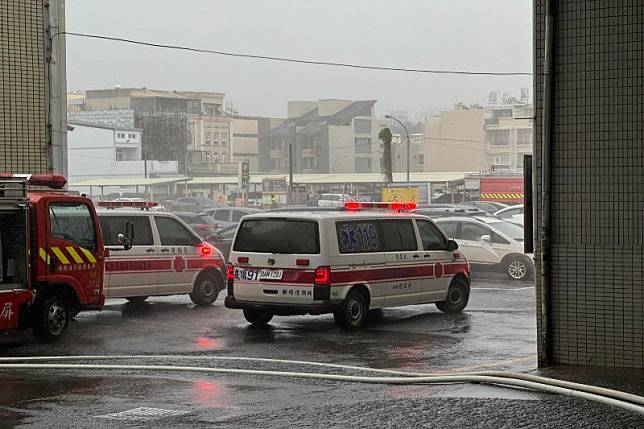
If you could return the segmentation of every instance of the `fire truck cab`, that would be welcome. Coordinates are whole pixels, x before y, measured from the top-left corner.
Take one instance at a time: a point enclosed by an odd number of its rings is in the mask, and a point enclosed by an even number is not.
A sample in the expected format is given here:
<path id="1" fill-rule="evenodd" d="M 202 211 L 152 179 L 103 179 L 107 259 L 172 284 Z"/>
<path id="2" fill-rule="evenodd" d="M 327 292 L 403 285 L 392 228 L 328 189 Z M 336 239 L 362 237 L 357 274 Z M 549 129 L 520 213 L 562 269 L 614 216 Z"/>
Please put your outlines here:
<path id="1" fill-rule="evenodd" d="M 22 175 L 0 174 L 0 330 L 20 329 L 25 330 L 30 328 L 39 340 L 51 341 L 60 337 L 67 329 L 71 317 L 79 311 L 101 309 L 104 303 L 103 280 L 105 250 L 96 212 L 90 199 L 83 196 L 67 194 L 63 189 L 67 180 L 61 175 Z M 119 236 L 122 248 L 129 248 L 134 231 L 130 224 L 124 234 Z"/>

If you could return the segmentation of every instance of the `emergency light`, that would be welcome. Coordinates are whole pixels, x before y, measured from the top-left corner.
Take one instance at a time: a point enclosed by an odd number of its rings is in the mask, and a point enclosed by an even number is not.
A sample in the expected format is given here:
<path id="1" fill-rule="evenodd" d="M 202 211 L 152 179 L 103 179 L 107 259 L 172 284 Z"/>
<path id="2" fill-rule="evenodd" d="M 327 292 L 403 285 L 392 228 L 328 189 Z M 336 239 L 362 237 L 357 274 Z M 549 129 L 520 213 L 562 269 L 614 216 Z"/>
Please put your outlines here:
<path id="1" fill-rule="evenodd" d="M 99 207 L 104 207 L 109 209 L 118 208 L 136 208 L 147 209 L 158 206 L 158 202 L 144 201 L 102 201 L 97 203 Z"/>
<path id="2" fill-rule="evenodd" d="M 344 203 L 344 208 L 348 210 L 355 211 L 366 209 L 384 209 L 396 211 L 411 210 L 418 208 L 416 202 L 366 202 L 348 201 Z"/>
<path id="3" fill-rule="evenodd" d="M 62 189 L 67 183 L 67 179 L 63 175 L 55 174 L 22 174 L 0 173 L 0 179 L 12 179 L 24 181 L 29 185 L 36 186 L 48 187 L 52 189 Z"/>

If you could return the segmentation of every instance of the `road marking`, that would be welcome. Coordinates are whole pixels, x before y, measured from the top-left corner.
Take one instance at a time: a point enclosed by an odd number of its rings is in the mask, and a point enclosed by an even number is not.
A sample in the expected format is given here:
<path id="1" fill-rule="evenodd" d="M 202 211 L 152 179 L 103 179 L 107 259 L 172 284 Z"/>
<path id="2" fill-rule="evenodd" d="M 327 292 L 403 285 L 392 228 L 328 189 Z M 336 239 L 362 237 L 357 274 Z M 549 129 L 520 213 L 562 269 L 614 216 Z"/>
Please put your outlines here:
<path id="1" fill-rule="evenodd" d="M 527 286 L 529 287 L 513 288 L 495 288 L 477 287 L 473 287 L 470 289 L 475 290 L 485 290 L 506 291 L 519 291 L 523 290 L 532 289 L 536 287 L 534 286 Z"/>
<path id="2" fill-rule="evenodd" d="M 191 411 L 172 410 L 144 407 L 137 408 L 115 413 L 96 416 L 94 417 L 101 418 L 112 419 L 126 421 L 131 421 L 148 422 L 161 419 L 186 415 Z"/>

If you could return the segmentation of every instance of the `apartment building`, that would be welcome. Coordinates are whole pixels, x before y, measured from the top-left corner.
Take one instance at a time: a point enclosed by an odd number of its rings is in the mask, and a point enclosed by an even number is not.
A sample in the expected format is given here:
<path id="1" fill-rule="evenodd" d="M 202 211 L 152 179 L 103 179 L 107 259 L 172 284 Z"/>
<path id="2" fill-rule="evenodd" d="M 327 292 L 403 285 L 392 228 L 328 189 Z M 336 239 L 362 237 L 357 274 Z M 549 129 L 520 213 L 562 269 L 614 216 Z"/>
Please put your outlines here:
<path id="1" fill-rule="evenodd" d="M 236 164 L 242 161 L 249 161 L 250 172 L 265 172 L 269 170 L 260 170 L 260 158 L 270 156 L 270 150 L 263 150 L 267 146 L 266 141 L 267 135 L 271 129 L 278 127 L 285 119 L 247 116 L 234 116 L 232 124 L 232 162 Z"/>
<path id="2" fill-rule="evenodd" d="M 486 138 L 488 142 L 486 150 L 487 154 L 487 162 L 489 169 L 496 170 L 519 169 L 523 167 L 523 158 L 525 154 L 532 154 L 533 142 L 533 120 L 534 110 L 532 105 L 488 105 L 485 109 L 485 128 Z"/>
<path id="3" fill-rule="evenodd" d="M 288 116 L 286 120 L 267 134 L 265 151 L 266 157 L 260 156 L 259 166 L 262 171 L 273 172 L 288 172 L 289 145 L 293 146 L 293 171 L 299 173 L 338 173 L 375 172 L 380 171 L 381 148 L 377 136 L 382 124 L 374 118 L 374 106 L 377 100 L 365 100 L 357 101 L 334 99 L 327 99 L 316 101 L 288 101 Z"/>

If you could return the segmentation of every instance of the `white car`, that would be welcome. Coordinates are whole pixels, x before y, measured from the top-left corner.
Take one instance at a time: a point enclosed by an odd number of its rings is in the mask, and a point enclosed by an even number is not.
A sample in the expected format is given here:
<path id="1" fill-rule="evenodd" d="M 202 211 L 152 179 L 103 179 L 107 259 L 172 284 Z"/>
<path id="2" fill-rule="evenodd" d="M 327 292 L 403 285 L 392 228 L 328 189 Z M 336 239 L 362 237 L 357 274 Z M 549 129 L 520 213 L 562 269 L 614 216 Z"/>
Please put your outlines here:
<path id="1" fill-rule="evenodd" d="M 225 303 L 227 308 L 242 309 L 248 322 L 260 326 L 266 325 L 274 315 L 316 314 L 333 313 L 336 324 L 349 329 L 359 328 L 364 322 L 368 311 L 372 309 L 429 303 L 435 303 L 440 310 L 446 312 L 461 312 L 467 304 L 470 289 L 469 266 L 455 242 L 448 239 L 430 219 L 421 215 L 391 211 L 370 212 L 358 210 L 362 203 L 351 203 L 352 210 L 270 213 L 248 216 L 243 219 L 235 235 L 227 269 L 228 293 Z"/>
<path id="2" fill-rule="evenodd" d="M 343 207 L 346 202 L 351 201 L 355 201 L 353 197 L 349 195 L 345 194 L 334 194 L 328 193 L 330 194 L 322 194 L 318 202 L 318 206 L 323 207 Z"/>
<path id="3" fill-rule="evenodd" d="M 100 210 L 98 214 L 104 241 L 109 253 L 105 262 L 104 292 L 107 299 L 122 298 L 135 302 L 142 302 L 149 296 L 188 294 L 194 303 L 201 306 L 206 306 L 213 303 L 224 286 L 223 271 L 224 259 L 222 254 L 213 246 L 201 240 L 187 225 L 174 215 L 168 213 L 152 212 L 145 210 Z M 125 252 L 118 252 L 117 232 L 124 231 L 128 221 L 134 225 L 134 236 L 131 250 Z"/>
<path id="4" fill-rule="evenodd" d="M 461 250 L 471 264 L 490 265 L 501 269 L 513 280 L 528 280 L 534 275 L 534 263 L 531 255 L 524 254 L 523 233 L 523 228 L 513 223 L 491 216 L 481 216 L 479 217 L 451 217 L 439 218 L 434 221 L 444 231 L 447 236 L 457 241 Z"/>
<path id="5" fill-rule="evenodd" d="M 523 204 L 519 204 L 502 209 L 494 213 L 495 216 L 501 219 L 523 226 L 523 222 L 524 206 Z"/>

